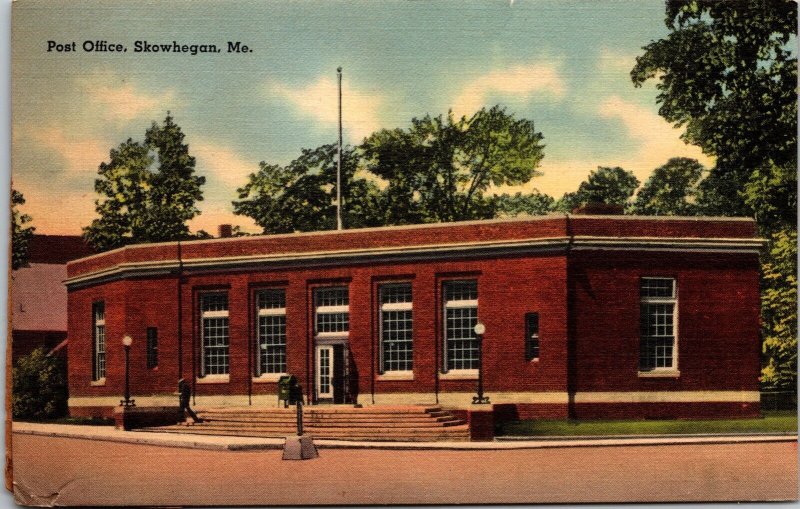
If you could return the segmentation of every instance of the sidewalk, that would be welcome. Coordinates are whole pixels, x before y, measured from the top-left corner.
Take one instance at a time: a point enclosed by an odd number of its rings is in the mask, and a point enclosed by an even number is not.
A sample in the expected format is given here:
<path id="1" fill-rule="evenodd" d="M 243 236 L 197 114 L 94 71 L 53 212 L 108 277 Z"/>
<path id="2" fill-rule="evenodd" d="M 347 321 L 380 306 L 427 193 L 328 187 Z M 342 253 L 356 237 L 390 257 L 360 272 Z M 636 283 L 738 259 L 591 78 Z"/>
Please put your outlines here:
<path id="1" fill-rule="evenodd" d="M 488 442 L 376 442 L 318 439 L 313 442 L 319 448 L 422 450 L 496 450 L 628 446 L 747 443 L 760 442 L 797 442 L 798 434 L 744 434 L 740 435 L 660 435 L 613 437 L 551 437 L 532 439 L 518 437 Z M 109 426 L 88 426 L 13 422 L 12 429 L 13 434 L 20 434 L 161 446 L 213 450 L 227 450 L 231 451 L 252 450 L 282 449 L 285 441 L 281 438 L 262 438 L 200 435 L 127 431 L 119 430 Z"/>

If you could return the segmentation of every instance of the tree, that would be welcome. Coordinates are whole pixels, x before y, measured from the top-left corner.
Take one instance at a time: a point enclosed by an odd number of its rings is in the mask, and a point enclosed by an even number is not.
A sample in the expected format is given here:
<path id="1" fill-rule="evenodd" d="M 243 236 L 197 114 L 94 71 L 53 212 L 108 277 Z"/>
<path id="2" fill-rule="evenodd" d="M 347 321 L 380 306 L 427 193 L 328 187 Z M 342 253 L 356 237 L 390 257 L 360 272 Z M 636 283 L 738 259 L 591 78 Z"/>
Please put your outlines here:
<path id="1" fill-rule="evenodd" d="M 12 373 L 12 414 L 14 419 L 43 419 L 60 417 L 67 414 L 67 397 L 66 366 L 62 359 L 52 356 L 48 357 L 43 348 L 37 348 L 30 354 L 19 359 Z"/>
<path id="2" fill-rule="evenodd" d="M 666 25 L 670 32 L 666 38 L 648 44 L 631 72 L 633 83 L 638 86 L 651 79 L 657 79 L 659 114 L 677 126 L 685 126 L 684 141 L 701 147 L 705 153 L 716 156 L 716 163 L 704 185 L 704 199 L 712 212 L 730 215 L 756 215 L 762 228 L 777 217 L 781 224 L 769 228 L 796 224 L 797 107 L 796 102 L 797 62 L 793 52 L 792 38 L 797 31 L 797 4 L 790 0 L 731 1 L 703 0 L 669 0 L 666 4 Z M 768 198 L 758 200 L 744 191 L 747 185 L 765 192 Z M 766 214 L 762 213 L 761 205 L 771 210 Z"/>
<path id="3" fill-rule="evenodd" d="M 195 159 L 189 155 L 188 146 L 183 143 L 184 135 L 168 113 L 162 126 L 155 123 L 146 131 L 144 144 L 129 139 L 110 151 L 110 161 L 100 163 L 98 173 L 101 177 L 95 180 L 95 191 L 102 197 L 95 201 L 96 212 L 100 216 L 84 229 L 85 240 L 98 252 L 133 243 L 166 241 L 192 238 L 186 222 L 198 214 L 195 201 L 202 200 L 201 186 L 205 183 L 205 176 L 195 176 Z"/>
<path id="4" fill-rule="evenodd" d="M 29 215 L 19 212 L 17 207 L 26 203 L 23 194 L 13 189 L 12 188 L 11 193 L 12 215 L 11 220 L 12 242 L 12 269 L 16 270 L 27 264 L 29 256 L 29 246 L 35 230 L 34 226 L 25 226 L 33 220 Z"/>
<path id="5" fill-rule="evenodd" d="M 529 194 L 523 194 L 519 191 L 513 195 L 503 194 L 496 197 L 495 205 L 498 217 L 515 217 L 521 215 L 543 215 L 553 211 L 555 206 L 555 199 L 549 195 L 536 191 Z"/>
<path id="6" fill-rule="evenodd" d="M 589 204 L 605 204 L 625 207 L 640 183 L 633 173 L 618 167 L 600 167 L 592 171 L 587 179 L 581 183 L 577 191 L 573 193 L 565 193 L 556 205 L 557 211 L 570 212 L 578 207 Z"/>
<path id="7" fill-rule="evenodd" d="M 525 184 L 540 173 L 536 169 L 543 157 L 542 133 L 536 131 L 532 121 L 516 118 L 498 105 L 488 110 L 483 108 L 469 118 L 455 119 L 451 113 L 446 116 L 415 118 L 408 129 L 381 130 L 367 138 L 361 148 L 366 162 L 366 169 L 388 184 L 383 192 L 386 202 L 386 224 L 399 224 L 453 221 L 493 217 L 495 209 L 492 198 L 485 194 L 490 186 Z"/>
<path id="8" fill-rule="evenodd" d="M 703 176 L 705 169 L 697 160 L 688 158 L 670 158 L 663 166 L 656 168 L 648 180 L 639 191 L 634 202 L 631 207 L 631 211 L 636 214 L 647 215 L 697 215 L 700 211 L 697 202 L 699 192 L 698 185 Z"/>
<path id="9" fill-rule="evenodd" d="M 235 214 L 251 217 L 267 233 L 283 233 L 302 231 L 330 230 L 336 228 L 336 166 L 337 146 L 331 144 L 312 149 L 303 149 L 301 156 L 284 167 L 261 162 L 259 171 L 249 176 L 248 183 L 237 191 L 239 200 L 233 202 Z M 381 225 L 383 215 L 380 191 L 376 184 L 357 176 L 359 161 L 356 151 L 350 147 L 344 147 L 342 160 L 343 222 L 349 228 Z"/>
<path id="10" fill-rule="evenodd" d="M 145 135 L 145 144 L 150 150 L 155 152 L 158 158 L 158 171 L 151 173 L 150 192 L 148 198 L 148 203 L 146 231 L 149 242 L 170 241 L 190 236 L 186 222 L 200 213 L 199 209 L 195 206 L 195 202 L 203 199 L 201 187 L 205 182 L 205 177 L 195 175 L 195 158 L 189 155 L 188 145 L 183 143 L 185 136 L 178 125 L 174 123 L 173 118 L 168 114 L 162 126 L 154 122 Z"/>
<path id="11" fill-rule="evenodd" d="M 797 383 L 797 235 L 795 230 L 788 229 L 772 234 L 770 241 L 770 248 L 762 263 L 762 313 L 763 358 L 762 381 L 764 385 L 771 388 L 796 391 Z"/>

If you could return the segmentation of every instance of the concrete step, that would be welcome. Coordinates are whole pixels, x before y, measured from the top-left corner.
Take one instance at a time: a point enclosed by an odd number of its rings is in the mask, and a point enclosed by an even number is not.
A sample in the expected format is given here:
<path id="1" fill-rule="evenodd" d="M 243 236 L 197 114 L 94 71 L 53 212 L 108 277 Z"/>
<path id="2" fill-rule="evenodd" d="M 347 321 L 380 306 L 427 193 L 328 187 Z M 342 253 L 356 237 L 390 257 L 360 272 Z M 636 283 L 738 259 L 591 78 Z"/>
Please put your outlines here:
<path id="1" fill-rule="evenodd" d="M 463 432 L 456 434 L 428 435 L 360 435 L 357 436 L 349 434 L 327 434 L 307 433 L 312 437 L 320 439 L 326 439 L 366 441 L 400 441 L 417 442 L 440 441 L 469 441 L 469 432 Z M 207 430 L 195 428 L 190 426 L 188 430 L 180 430 L 160 428 L 144 429 L 142 431 L 162 433 L 202 435 L 225 436 L 230 436 L 260 438 L 282 438 L 295 433 L 265 433 L 217 430 Z"/>
<path id="2" fill-rule="evenodd" d="M 464 421 L 435 405 L 377 407 L 357 408 L 350 406 L 320 406 L 304 407 L 304 431 L 320 438 L 332 438 L 354 440 L 469 440 L 469 427 Z M 188 425 L 177 425 L 146 429 L 153 432 L 198 434 L 230 436 L 278 437 L 294 434 L 296 430 L 296 408 L 208 407 L 196 409 L 198 414 L 205 422 Z"/>

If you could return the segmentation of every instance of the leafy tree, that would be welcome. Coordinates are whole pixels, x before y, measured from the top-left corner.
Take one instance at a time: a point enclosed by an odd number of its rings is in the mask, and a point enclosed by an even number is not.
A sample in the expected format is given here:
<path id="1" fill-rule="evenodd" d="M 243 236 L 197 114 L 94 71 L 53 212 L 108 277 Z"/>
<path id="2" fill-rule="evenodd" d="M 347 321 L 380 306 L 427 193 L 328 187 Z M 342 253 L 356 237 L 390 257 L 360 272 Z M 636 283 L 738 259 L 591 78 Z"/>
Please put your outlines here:
<path id="1" fill-rule="evenodd" d="M 67 409 L 67 391 L 66 368 L 64 361 L 55 356 L 48 357 L 43 348 L 37 348 L 30 354 L 19 359 L 12 373 L 12 414 L 14 419 L 43 419 L 60 417 L 66 415 Z"/>
<path id="2" fill-rule="evenodd" d="M 368 137 L 362 146 L 366 169 L 388 184 L 383 193 L 385 200 L 386 224 L 399 224 L 453 221 L 493 217 L 495 208 L 492 198 L 485 194 L 490 185 L 522 185 L 541 173 L 535 171 L 543 156 L 542 134 L 536 131 L 531 120 L 517 119 L 498 105 L 488 110 L 483 108 L 469 118 L 455 119 L 451 113 L 446 116 L 415 118 L 408 129 L 381 130 Z"/>
<path id="3" fill-rule="evenodd" d="M 667 120 L 685 128 L 684 141 L 701 147 L 705 153 L 716 156 L 716 164 L 703 186 L 703 200 L 708 211 L 730 215 L 756 215 L 762 227 L 777 218 L 782 225 L 796 224 L 796 198 L 797 110 L 796 102 L 797 62 L 790 43 L 797 30 L 797 3 L 790 0 L 731 1 L 705 0 L 668 0 L 666 4 L 666 25 L 670 32 L 666 38 L 648 44 L 631 72 L 633 83 L 638 86 L 651 79 L 657 79 L 659 113 Z M 755 197 L 756 190 L 765 192 L 760 200 Z"/>
<path id="4" fill-rule="evenodd" d="M 11 220 L 12 242 L 12 269 L 16 270 L 27 264 L 29 256 L 29 246 L 35 230 L 34 226 L 25 226 L 33 220 L 29 215 L 18 212 L 17 206 L 26 204 L 23 194 L 13 189 L 12 188 L 11 193 L 12 215 Z"/>
<path id="5" fill-rule="evenodd" d="M 185 136 L 178 125 L 174 123 L 173 118 L 168 114 L 162 126 L 154 122 L 145 135 L 145 145 L 158 156 L 158 171 L 151 173 L 147 215 L 147 230 L 148 241 L 153 242 L 174 240 L 190 236 L 186 222 L 200 213 L 199 209 L 195 206 L 195 202 L 203 200 L 201 187 L 205 182 L 205 177 L 195 175 L 195 158 L 189 155 L 189 146 L 183 143 Z"/>
<path id="6" fill-rule="evenodd" d="M 627 205 L 634 192 L 640 183 L 633 173 L 618 167 L 600 167 L 592 171 L 587 179 L 581 183 L 577 191 L 573 193 L 565 193 L 556 205 L 557 211 L 570 212 L 574 209 L 583 205 L 600 203 L 605 204 L 623 206 Z"/>
<path id="7" fill-rule="evenodd" d="M 529 194 L 523 194 L 519 191 L 513 195 L 503 194 L 496 197 L 496 209 L 498 217 L 515 217 L 521 215 L 543 215 L 553 211 L 555 206 L 555 199 L 549 195 L 536 191 Z"/>
<path id="8" fill-rule="evenodd" d="M 267 233 L 284 233 L 298 231 L 330 230 L 336 228 L 336 166 L 337 146 L 331 144 L 312 149 L 303 149 L 301 156 L 284 167 L 261 162 L 259 172 L 250 175 L 248 183 L 238 190 L 239 200 L 233 202 L 235 214 L 251 217 Z M 358 170 L 359 158 L 353 148 L 344 147 L 342 162 L 343 204 L 343 223 L 349 228 L 381 225 L 383 216 L 380 191 L 376 184 L 356 175 Z"/>
<path id="9" fill-rule="evenodd" d="M 110 161 L 100 163 L 98 173 L 101 177 L 95 180 L 95 191 L 102 197 L 95 201 L 95 207 L 99 217 L 84 229 L 84 236 L 88 243 L 98 251 L 102 251 L 133 243 L 166 241 L 193 238 L 185 222 L 199 214 L 194 202 L 202 199 L 201 187 L 205 182 L 205 176 L 195 176 L 195 159 L 189 155 L 188 146 L 183 143 L 184 135 L 168 113 L 162 126 L 155 123 L 146 131 L 144 144 L 129 139 L 110 151 Z"/>
<path id="10" fill-rule="evenodd" d="M 778 389 L 796 390 L 797 382 L 797 235 L 795 230 L 787 229 L 775 233 L 771 236 L 770 248 L 762 263 L 762 325 L 764 366 L 762 370 L 762 381 L 765 386 Z"/>
<path id="11" fill-rule="evenodd" d="M 668 160 L 666 164 L 655 169 L 653 173 L 637 194 L 634 202 L 631 207 L 631 211 L 636 214 L 647 215 L 697 215 L 700 211 L 697 202 L 699 192 L 698 185 L 703 176 L 704 168 L 697 160 L 688 158 L 679 157 Z"/>

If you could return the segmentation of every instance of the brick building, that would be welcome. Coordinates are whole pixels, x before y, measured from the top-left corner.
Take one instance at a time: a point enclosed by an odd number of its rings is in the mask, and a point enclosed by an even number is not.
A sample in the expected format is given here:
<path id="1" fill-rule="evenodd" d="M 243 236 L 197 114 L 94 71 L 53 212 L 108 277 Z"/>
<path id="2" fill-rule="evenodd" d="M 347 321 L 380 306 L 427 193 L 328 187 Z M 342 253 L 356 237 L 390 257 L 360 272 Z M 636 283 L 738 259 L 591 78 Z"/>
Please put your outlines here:
<path id="1" fill-rule="evenodd" d="M 138 405 L 175 404 L 175 383 L 182 377 L 191 382 L 197 405 L 276 405 L 277 377 L 286 372 L 297 376 L 310 403 L 362 404 L 435 403 L 451 408 L 469 408 L 475 393 L 479 359 L 474 324 L 483 322 L 483 368 L 485 388 L 497 412 L 506 416 L 564 418 L 751 416 L 759 413 L 759 246 L 754 221 L 736 218 L 660 218 L 628 216 L 551 215 L 544 217 L 134 245 L 68 263 L 69 403 L 72 414 L 103 414 L 119 403 L 124 381 L 123 334 L 131 335 L 131 391 Z"/>
<path id="2" fill-rule="evenodd" d="M 30 242 L 29 249 L 28 263 L 11 273 L 10 295 L 11 302 L 12 346 L 12 361 L 16 362 L 20 357 L 30 354 L 33 350 L 40 347 L 50 351 L 59 347 L 63 352 L 67 335 L 67 291 L 63 283 L 67 276 L 66 262 L 93 254 L 81 236 L 34 234 Z"/>

